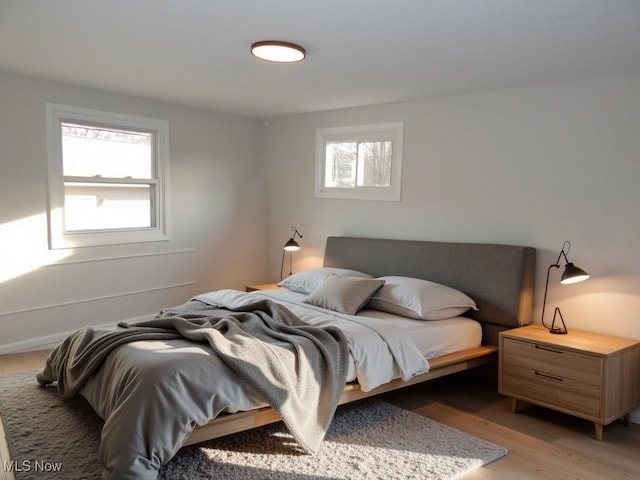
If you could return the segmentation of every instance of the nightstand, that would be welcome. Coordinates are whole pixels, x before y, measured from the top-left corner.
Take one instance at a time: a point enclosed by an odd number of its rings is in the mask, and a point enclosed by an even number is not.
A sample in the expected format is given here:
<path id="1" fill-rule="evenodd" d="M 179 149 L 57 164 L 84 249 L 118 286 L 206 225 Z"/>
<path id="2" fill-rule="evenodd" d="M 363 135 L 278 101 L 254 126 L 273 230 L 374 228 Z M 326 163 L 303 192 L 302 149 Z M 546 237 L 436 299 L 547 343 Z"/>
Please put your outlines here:
<path id="1" fill-rule="evenodd" d="M 505 331 L 499 334 L 499 393 L 512 398 L 512 412 L 518 412 L 520 400 L 580 417 L 594 422 L 596 439 L 602 440 L 604 426 L 623 416 L 626 424 L 630 425 L 630 411 L 640 403 L 640 341 L 573 330 L 564 335 L 551 334 L 541 325 L 537 324 Z"/>
<path id="2" fill-rule="evenodd" d="M 277 283 L 270 283 L 268 284 L 261 284 L 249 285 L 245 286 L 245 291 L 248 292 L 263 290 L 277 289 L 282 288 L 277 285 Z"/>

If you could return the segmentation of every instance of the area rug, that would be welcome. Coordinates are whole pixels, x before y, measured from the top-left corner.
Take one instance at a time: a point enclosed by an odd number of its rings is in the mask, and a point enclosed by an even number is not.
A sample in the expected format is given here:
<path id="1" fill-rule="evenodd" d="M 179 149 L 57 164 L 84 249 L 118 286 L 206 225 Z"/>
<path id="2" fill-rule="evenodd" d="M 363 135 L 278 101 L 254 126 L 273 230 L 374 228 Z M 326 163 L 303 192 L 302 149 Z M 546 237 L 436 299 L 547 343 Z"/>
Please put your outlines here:
<path id="1" fill-rule="evenodd" d="M 365 400 L 339 407 L 319 452 L 313 456 L 302 453 L 281 422 L 184 448 L 160 471 L 159 480 L 236 479 L 288 479 L 311 480 L 359 479 L 453 479 L 504 456 L 506 449 L 379 400 Z M 17 480 L 44 479 L 84 480 L 101 478 L 101 467 L 98 452 L 102 422 L 83 398 L 62 400 L 53 388 L 41 388 L 35 382 L 35 371 L 0 376 L 0 412 L 7 436 L 11 460 L 2 466 L 5 470 L 12 470 Z"/>

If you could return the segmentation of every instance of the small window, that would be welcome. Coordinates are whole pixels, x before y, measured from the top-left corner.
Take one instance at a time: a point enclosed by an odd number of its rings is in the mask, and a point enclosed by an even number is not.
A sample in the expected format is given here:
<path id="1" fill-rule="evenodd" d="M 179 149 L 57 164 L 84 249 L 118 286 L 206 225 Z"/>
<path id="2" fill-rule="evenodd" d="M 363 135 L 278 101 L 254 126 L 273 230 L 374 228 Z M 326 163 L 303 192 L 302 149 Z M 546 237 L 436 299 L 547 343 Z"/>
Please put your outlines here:
<path id="1" fill-rule="evenodd" d="M 316 196 L 327 198 L 348 198 L 357 199 L 399 201 L 401 190 L 401 168 L 402 156 L 403 122 L 385 124 L 317 129 L 316 176 Z"/>
<path id="2" fill-rule="evenodd" d="M 167 198 L 168 140 L 168 123 L 164 121 L 75 108 L 51 104 L 47 106 L 48 114 L 49 173 L 50 193 L 49 225 L 51 249 L 164 240 L 168 239 L 168 222 L 165 204 Z"/>

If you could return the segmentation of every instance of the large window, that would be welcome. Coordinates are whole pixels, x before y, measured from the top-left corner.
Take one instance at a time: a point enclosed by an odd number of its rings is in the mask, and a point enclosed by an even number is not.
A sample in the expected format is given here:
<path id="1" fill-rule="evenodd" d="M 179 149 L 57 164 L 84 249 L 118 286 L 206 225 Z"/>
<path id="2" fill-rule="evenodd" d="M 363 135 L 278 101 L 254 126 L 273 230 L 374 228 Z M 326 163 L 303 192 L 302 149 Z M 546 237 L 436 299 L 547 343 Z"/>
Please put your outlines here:
<path id="1" fill-rule="evenodd" d="M 317 147 L 316 196 L 331 198 L 352 198 L 372 200 L 400 201 L 403 123 L 384 124 L 317 129 Z"/>
<path id="2" fill-rule="evenodd" d="M 164 121 L 49 104 L 47 108 L 48 126 L 50 208 L 49 212 L 50 248 L 62 248 L 164 240 L 168 240 L 167 195 L 168 146 L 168 123 Z"/>

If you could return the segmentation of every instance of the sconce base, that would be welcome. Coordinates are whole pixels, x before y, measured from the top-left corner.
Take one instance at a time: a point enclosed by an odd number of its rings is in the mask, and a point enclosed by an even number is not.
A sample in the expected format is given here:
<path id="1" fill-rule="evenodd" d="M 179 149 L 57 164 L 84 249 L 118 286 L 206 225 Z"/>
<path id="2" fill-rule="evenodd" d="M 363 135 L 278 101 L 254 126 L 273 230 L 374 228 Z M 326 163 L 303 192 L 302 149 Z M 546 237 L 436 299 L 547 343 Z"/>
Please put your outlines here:
<path id="1" fill-rule="evenodd" d="M 568 332 L 563 318 L 559 307 L 556 306 L 551 326 L 548 331 L 553 334 L 567 334 Z M 560 320 L 562 324 L 562 327 L 555 325 L 557 316 L 559 316 Z"/>

